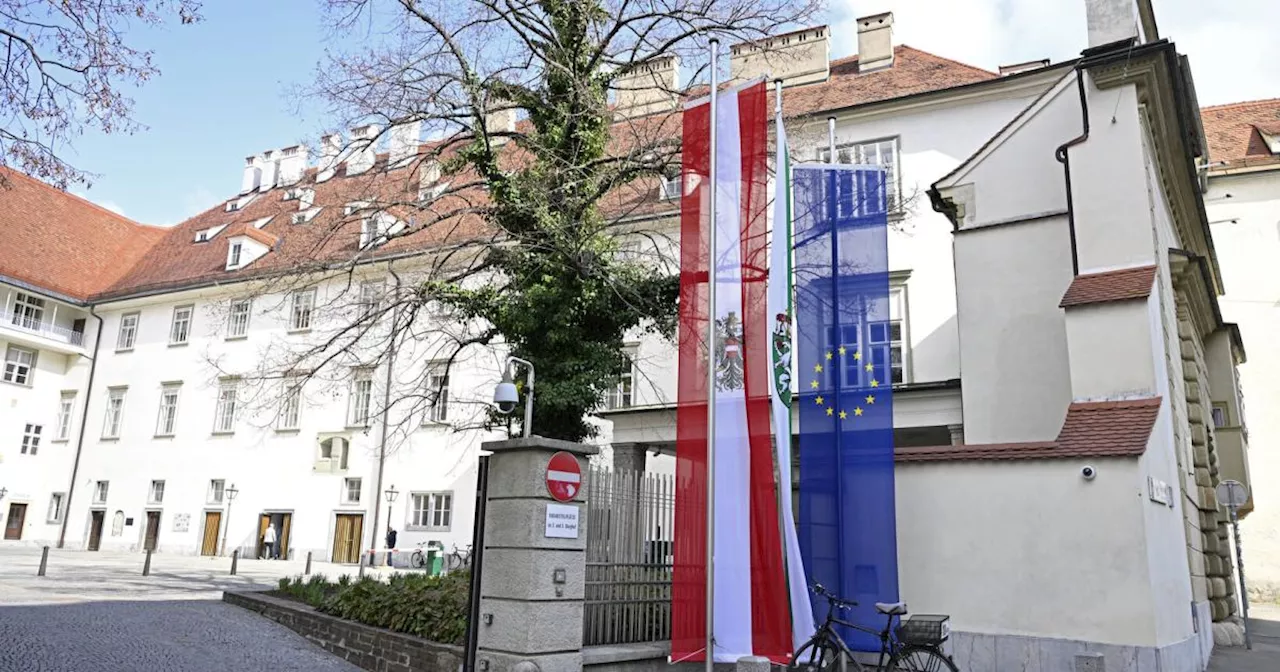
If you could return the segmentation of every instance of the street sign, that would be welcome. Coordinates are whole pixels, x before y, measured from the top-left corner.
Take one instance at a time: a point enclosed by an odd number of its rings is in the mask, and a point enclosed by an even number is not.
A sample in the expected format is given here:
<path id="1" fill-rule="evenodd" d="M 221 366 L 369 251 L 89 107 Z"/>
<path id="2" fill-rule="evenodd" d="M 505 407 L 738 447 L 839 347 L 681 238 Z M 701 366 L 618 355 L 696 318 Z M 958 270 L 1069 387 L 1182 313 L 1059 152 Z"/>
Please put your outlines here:
<path id="1" fill-rule="evenodd" d="M 1219 503 L 1231 509 L 1236 509 L 1244 505 L 1248 498 L 1248 494 L 1247 490 L 1243 484 L 1234 480 L 1224 480 L 1216 487 L 1215 492 Z"/>
<path id="2" fill-rule="evenodd" d="M 546 483 L 548 491 L 552 498 L 560 502 L 569 502 L 580 492 L 582 478 L 581 469 L 576 458 L 568 452 L 561 451 L 553 455 L 549 462 L 546 473 Z"/>
<path id="3" fill-rule="evenodd" d="M 550 538 L 558 538 L 577 539 L 579 535 L 579 511 L 576 505 L 549 504 L 547 505 L 544 537 Z"/>

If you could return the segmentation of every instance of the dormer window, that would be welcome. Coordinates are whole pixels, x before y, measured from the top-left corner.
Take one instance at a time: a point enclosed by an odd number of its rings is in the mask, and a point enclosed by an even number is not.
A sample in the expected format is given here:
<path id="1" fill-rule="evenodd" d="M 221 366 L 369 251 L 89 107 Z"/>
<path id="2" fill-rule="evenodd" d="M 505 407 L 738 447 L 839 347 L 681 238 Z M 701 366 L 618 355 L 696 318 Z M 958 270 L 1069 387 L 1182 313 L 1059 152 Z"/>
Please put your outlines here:
<path id="1" fill-rule="evenodd" d="M 203 243 L 209 241 L 224 229 L 227 227 L 224 225 L 220 225 L 207 228 L 196 232 L 194 240 L 195 243 Z"/>
<path id="2" fill-rule="evenodd" d="M 238 201 L 231 201 L 226 204 L 225 212 L 231 212 L 238 211 L 241 207 Z"/>
<path id="3" fill-rule="evenodd" d="M 665 177 L 660 184 L 659 195 L 661 200 L 672 200 L 680 198 L 682 189 L 682 182 L 681 175 L 677 174 L 670 177 Z"/>
<path id="4" fill-rule="evenodd" d="M 343 212 L 344 216 L 350 216 L 361 210 L 369 207 L 369 203 L 360 201 L 345 204 Z"/>
<path id="5" fill-rule="evenodd" d="M 195 238 L 195 243 L 199 243 L 208 242 L 211 233 L 207 230 L 201 230 L 196 233 Z"/>
<path id="6" fill-rule="evenodd" d="M 291 214 L 290 220 L 291 224 L 304 224 L 312 220 L 319 212 L 321 208 L 312 208 L 310 209 Z"/>
<path id="7" fill-rule="evenodd" d="M 228 263 L 228 268 L 235 268 L 239 266 L 241 262 L 242 248 L 242 243 L 237 242 L 230 245 L 230 249 Z"/>
<path id="8" fill-rule="evenodd" d="M 1266 144 L 1270 153 L 1274 155 L 1280 153 L 1280 123 L 1273 123 L 1271 124 L 1261 125 L 1257 126 L 1259 133 Z"/>

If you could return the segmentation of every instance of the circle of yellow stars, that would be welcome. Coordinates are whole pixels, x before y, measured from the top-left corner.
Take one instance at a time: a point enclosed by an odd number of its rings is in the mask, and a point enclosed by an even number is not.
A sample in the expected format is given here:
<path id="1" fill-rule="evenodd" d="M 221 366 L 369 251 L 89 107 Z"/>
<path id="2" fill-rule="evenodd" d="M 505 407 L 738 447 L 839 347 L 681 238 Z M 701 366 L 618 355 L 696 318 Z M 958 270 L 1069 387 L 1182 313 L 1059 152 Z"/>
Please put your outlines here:
<path id="1" fill-rule="evenodd" d="M 827 399 L 819 393 L 814 399 L 816 405 L 824 407 L 827 416 L 838 417 L 841 421 L 848 418 L 849 412 L 845 410 L 835 411 L 834 407 L 827 405 Z M 823 357 L 826 362 L 832 362 L 837 355 L 843 358 L 849 354 L 847 348 L 841 344 L 835 351 L 828 350 Z M 854 417 L 861 417 L 865 412 L 863 405 L 855 405 L 852 413 Z M 875 394 L 867 394 L 864 399 L 864 404 L 868 406 L 875 404 Z M 814 365 L 813 370 L 815 374 L 821 374 L 825 371 L 824 363 L 820 362 Z M 818 390 L 821 386 L 820 381 L 816 375 L 810 383 L 811 390 Z M 867 385 L 871 388 L 879 388 L 879 382 L 873 376 Z M 862 355 L 860 351 L 854 351 L 851 356 L 856 361 L 862 361 Z M 869 361 L 863 367 L 866 372 L 870 373 L 874 372 L 874 367 Z"/>

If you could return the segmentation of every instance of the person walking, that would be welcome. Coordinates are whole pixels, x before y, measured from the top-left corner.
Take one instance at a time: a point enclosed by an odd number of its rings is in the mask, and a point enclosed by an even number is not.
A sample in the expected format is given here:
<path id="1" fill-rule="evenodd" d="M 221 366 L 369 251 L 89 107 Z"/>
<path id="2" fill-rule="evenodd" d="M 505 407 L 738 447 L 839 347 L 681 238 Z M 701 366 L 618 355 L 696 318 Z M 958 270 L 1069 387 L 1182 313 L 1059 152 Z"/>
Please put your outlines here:
<path id="1" fill-rule="evenodd" d="M 265 531 L 263 541 L 265 549 L 265 554 L 268 559 L 278 559 L 278 553 L 276 550 L 277 538 L 277 534 L 274 523 L 271 523 Z"/>

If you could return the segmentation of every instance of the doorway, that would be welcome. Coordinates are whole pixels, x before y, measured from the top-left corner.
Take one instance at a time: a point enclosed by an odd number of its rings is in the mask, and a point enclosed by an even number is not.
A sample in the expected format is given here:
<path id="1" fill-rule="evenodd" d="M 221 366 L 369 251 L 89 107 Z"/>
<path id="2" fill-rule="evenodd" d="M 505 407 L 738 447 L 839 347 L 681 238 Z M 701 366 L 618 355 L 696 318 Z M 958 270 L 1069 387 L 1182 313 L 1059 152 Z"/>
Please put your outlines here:
<path id="1" fill-rule="evenodd" d="M 201 555 L 206 556 L 216 556 L 218 551 L 218 537 L 220 530 L 222 513 L 219 511 L 206 511 L 203 532 Z"/>
<path id="2" fill-rule="evenodd" d="M 333 563 L 358 563 L 360 556 L 360 548 L 362 537 L 362 530 L 363 514 L 336 514 L 335 530 L 332 559 Z"/>
<path id="3" fill-rule="evenodd" d="M 22 531 L 24 524 L 27 506 L 27 504 L 11 503 L 6 521 L 4 535 L 4 539 L 9 540 L 17 540 L 21 539 Z"/>
<path id="4" fill-rule="evenodd" d="M 91 513 L 91 523 L 87 549 L 90 551 L 98 551 L 100 548 L 101 539 L 105 522 L 105 510 L 93 510 Z"/>
<path id="5" fill-rule="evenodd" d="M 160 529 L 160 525 L 161 511 L 146 511 L 146 523 L 143 548 L 144 552 L 148 550 L 153 551 L 157 550 L 158 536 Z"/>
<path id="6" fill-rule="evenodd" d="M 266 547 L 264 541 L 265 533 L 269 525 L 274 524 L 276 529 L 277 537 L 277 556 L 282 559 L 289 559 L 289 538 L 291 526 L 291 513 L 271 512 L 265 512 L 260 515 L 257 540 L 257 551 L 255 557 L 261 558 L 265 556 Z"/>

